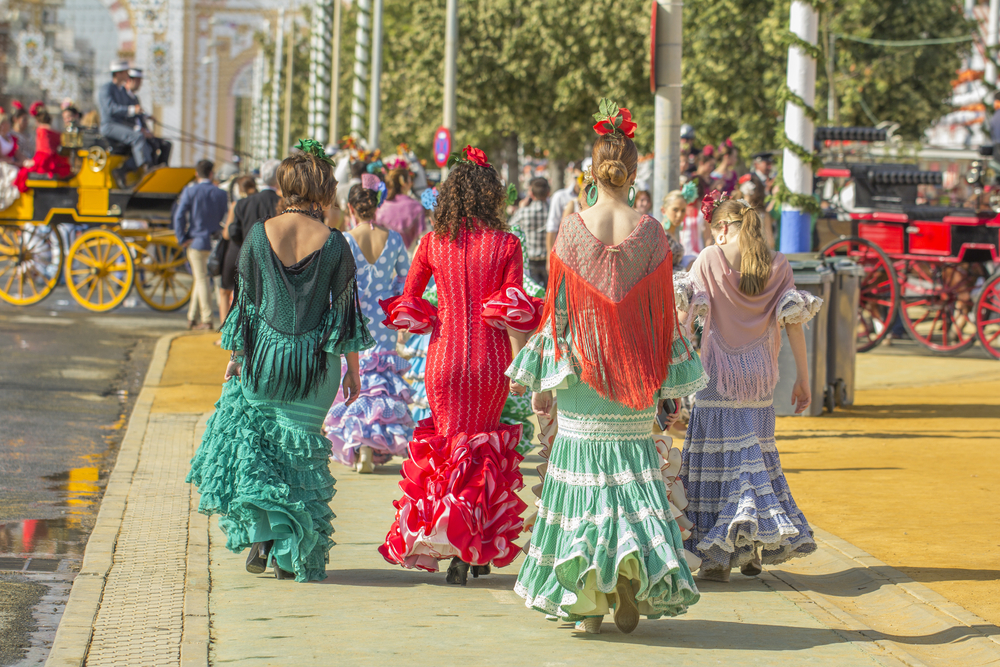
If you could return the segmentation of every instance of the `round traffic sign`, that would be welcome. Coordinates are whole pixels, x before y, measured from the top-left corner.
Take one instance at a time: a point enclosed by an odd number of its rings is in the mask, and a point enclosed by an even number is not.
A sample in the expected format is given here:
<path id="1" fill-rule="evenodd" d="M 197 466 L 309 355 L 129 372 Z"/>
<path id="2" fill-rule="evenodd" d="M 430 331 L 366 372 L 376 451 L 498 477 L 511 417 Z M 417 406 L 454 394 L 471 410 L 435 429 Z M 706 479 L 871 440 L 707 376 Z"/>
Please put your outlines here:
<path id="1" fill-rule="evenodd" d="M 448 128 L 441 126 L 436 131 L 433 146 L 435 162 L 437 166 L 442 168 L 446 166 L 449 157 L 451 153 L 451 134 Z"/>

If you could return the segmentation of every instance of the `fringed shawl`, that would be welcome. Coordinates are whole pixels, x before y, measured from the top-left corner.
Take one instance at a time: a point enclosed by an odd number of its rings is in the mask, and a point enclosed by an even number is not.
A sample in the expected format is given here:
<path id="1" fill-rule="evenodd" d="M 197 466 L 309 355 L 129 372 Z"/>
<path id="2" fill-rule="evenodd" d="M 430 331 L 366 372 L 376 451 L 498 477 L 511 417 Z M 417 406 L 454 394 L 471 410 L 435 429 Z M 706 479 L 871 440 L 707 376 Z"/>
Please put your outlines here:
<path id="1" fill-rule="evenodd" d="M 702 361 L 707 373 L 715 379 L 720 395 L 732 400 L 755 401 L 764 399 L 772 392 L 778 381 L 778 355 L 781 342 L 778 319 L 782 298 L 795 288 L 791 266 L 781 253 L 776 253 L 772 263 L 772 274 L 763 292 L 752 297 L 739 291 L 740 272 L 732 269 L 719 246 L 711 246 L 703 251 L 690 269 L 690 274 L 707 293 L 710 305 L 705 322 L 702 349 Z"/>
<path id="2" fill-rule="evenodd" d="M 674 313 L 671 252 L 662 227 L 651 217 L 645 216 L 626 240 L 615 246 L 606 246 L 595 238 L 578 214 L 564 220 L 550 260 L 548 296 L 542 316 L 542 328 L 549 327 L 554 338 L 564 335 L 556 326 L 556 298 L 561 286 L 565 289 L 568 317 L 568 331 L 574 354 L 581 367 L 580 379 L 590 385 L 602 396 L 637 410 L 647 409 L 668 375 L 676 320 Z M 556 360 L 562 356 L 556 345 Z"/>
<path id="3" fill-rule="evenodd" d="M 371 339 L 361 313 L 353 256 L 341 233 L 333 230 L 322 248 L 292 267 L 283 266 L 271 247 L 263 224 L 256 224 L 240 253 L 239 274 L 233 308 L 226 319 L 236 318 L 235 325 L 244 349 L 243 376 L 256 392 L 263 381 L 269 394 L 280 400 L 292 401 L 315 392 L 325 381 L 328 373 L 327 354 L 328 343 L 335 342 L 337 347 L 357 339 L 362 347 L 370 347 Z M 273 346 L 273 355 L 261 346 Z"/>

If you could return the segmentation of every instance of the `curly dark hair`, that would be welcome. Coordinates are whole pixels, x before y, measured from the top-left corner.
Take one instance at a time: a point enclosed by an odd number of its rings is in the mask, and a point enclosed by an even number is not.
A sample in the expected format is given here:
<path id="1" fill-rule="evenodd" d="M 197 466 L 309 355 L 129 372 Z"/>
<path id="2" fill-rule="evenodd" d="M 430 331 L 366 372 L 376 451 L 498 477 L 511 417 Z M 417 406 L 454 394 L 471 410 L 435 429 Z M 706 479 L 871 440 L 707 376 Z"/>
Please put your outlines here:
<path id="1" fill-rule="evenodd" d="M 435 210 L 434 232 L 441 236 L 449 235 L 452 240 L 457 239 L 461 229 L 483 228 L 504 231 L 508 230 L 506 217 L 503 213 L 506 202 L 506 192 L 498 174 L 493 168 L 479 166 L 466 162 L 459 162 L 451 171 L 447 179 L 439 186 L 438 205 Z"/>
<path id="2" fill-rule="evenodd" d="M 350 189 L 348 198 L 348 202 L 354 209 L 360 221 L 365 222 L 372 221 L 375 217 L 378 206 L 378 193 L 377 191 L 364 188 L 361 184 L 355 184 Z"/>

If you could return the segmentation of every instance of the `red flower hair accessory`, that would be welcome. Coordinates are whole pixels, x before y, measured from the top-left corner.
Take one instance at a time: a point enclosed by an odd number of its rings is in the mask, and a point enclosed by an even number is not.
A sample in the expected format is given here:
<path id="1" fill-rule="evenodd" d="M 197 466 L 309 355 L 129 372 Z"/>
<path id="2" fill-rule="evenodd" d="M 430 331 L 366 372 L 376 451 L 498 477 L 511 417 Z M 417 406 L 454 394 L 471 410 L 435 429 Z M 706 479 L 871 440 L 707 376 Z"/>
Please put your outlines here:
<path id="1" fill-rule="evenodd" d="M 702 150 L 702 154 L 708 156 L 713 156 L 715 151 L 714 147 L 710 144 L 706 144 Z"/>
<path id="2" fill-rule="evenodd" d="M 742 185 L 751 180 L 751 174 L 747 173 L 742 176 L 738 179 L 738 183 Z"/>
<path id="3" fill-rule="evenodd" d="M 29 111 L 30 115 L 37 117 L 39 110 L 44 107 L 44 103 L 40 101 L 36 101 L 30 106 Z"/>
<path id="4" fill-rule="evenodd" d="M 492 166 L 488 161 L 486 153 L 480 149 L 467 145 L 460 153 L 456 153 L 451 156 L 448 162 L 449 167 L 460 162 L 467 162 L 483 168 L 492 168 Z"/>
<path id="5" fill-rule="evenodd" d="M 12 100 L 11 103 L 12 107 L 16 110 L 23 110 L 23 106 L 21 102 L 18 100 Z"/>
<path id="6" fill-rule="evenodd" d="M 701 212 L 706 221 L 710 222 L 715 209 L 723 202 L 730 198 L 728 195 L 724 194 L 717 190 L 713 190 L 703 198 L 701 206 Z"/>
<path id="7" fill-rule="evenodd" d="M 630 111 L 625 108 L 619 108 L 617 104 L 609 99 L 601 98 L 599 105 L 599 112 L 592 115 L 597 122 L 593 127 L 597 134 L 602 136 L 618 132 L 629 138 L 633 138 L 637 125 L 632 120 Z"/>
<path id="8" fill-rule="evenodd" d="M 407 161 L 402 158 L 397 157 L 396 159 L 392 160 L 385 164 L 385 168 L 390 171 L 398 169 L 401 170 L 409 170 L 409 165 Z"/>

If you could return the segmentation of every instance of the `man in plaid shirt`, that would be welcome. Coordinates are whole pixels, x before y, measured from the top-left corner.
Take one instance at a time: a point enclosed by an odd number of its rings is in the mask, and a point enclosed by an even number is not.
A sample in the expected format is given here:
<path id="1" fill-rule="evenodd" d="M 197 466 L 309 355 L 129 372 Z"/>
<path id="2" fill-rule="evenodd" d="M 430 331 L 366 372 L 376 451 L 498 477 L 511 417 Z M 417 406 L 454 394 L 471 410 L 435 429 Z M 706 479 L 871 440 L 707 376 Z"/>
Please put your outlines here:
<path id="1" fill-rule="evenodd" d="M 525 251 L 528 261 L 529 274 L 534 281 L 543 286 L 547 284 L 547 278 L 546 257 L 547 253 L 546 240 L 546 222 L 549 210 L 548 200 L 550 191 L 549 182 L 544 178 L 533 178 L 530 183 L 528 197 L 522 201 L 521 206 L 510 219 L 510 224 L 518 226 L 524 232 L 526 240 Z"/>

